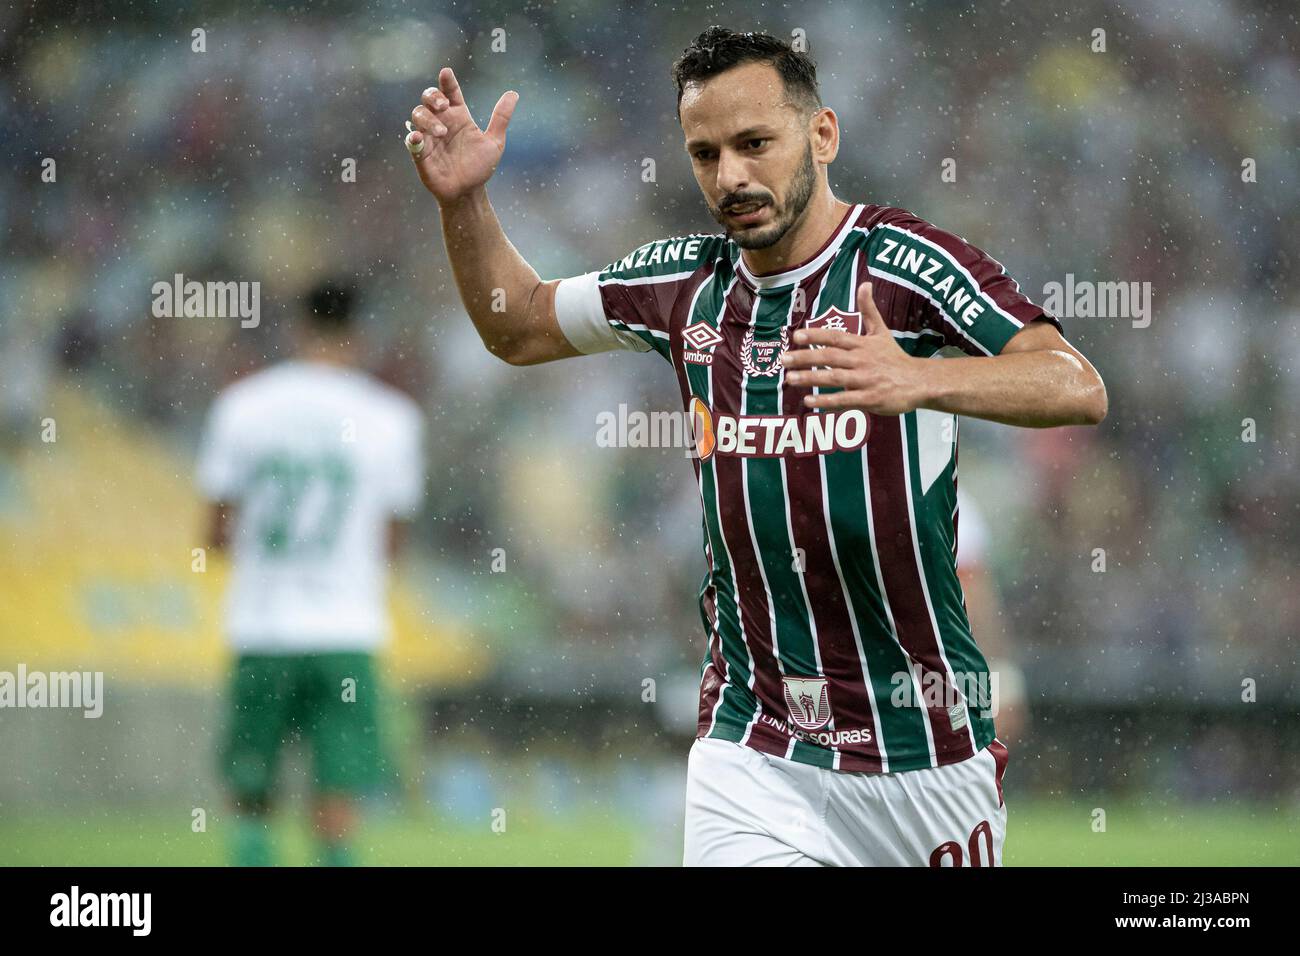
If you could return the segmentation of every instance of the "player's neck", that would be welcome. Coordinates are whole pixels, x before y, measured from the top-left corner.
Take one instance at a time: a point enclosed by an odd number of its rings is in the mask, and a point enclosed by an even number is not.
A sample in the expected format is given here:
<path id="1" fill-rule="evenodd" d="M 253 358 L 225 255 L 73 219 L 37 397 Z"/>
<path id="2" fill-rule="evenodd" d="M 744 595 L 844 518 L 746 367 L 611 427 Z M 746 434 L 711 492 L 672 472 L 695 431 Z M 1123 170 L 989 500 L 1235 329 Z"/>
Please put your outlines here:
<path id="1" fill-rule="evenodd" d="M 824 246 L 841 223 L 851 206 L 835 198 L 828 186 L 823 186 L 809 203 L 799 221 L 773 246 L 758 250 L 743 249 L 741 253 L 746 266 L 753 274 L 762 275 L 782 272 L 795 267 L 810 259 Z"/>

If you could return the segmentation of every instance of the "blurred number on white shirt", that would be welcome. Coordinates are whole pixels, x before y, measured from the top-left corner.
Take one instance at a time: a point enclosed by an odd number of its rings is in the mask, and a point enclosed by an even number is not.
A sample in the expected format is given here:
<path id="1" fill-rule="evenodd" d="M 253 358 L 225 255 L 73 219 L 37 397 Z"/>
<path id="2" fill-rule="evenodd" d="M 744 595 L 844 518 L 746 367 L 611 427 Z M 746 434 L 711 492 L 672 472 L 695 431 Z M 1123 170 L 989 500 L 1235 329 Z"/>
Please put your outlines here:
<path id="1" fill-rule="evenodd" d="M 226 600 L 226 631 L 233 645 L 242 652 L 288 653 L 339 650 L 373 650 L 388 634 L 385 595 L 389 522 L 415 516 L 424 494 L 423 415 L 413 399 L 360 371 L 323 363 L 294 360 L 274 366 L 228 387 L 217 399 L 209 414 L 199 454 L 198 482 L 207 498 L 236 506 L 232 539 L 233 574 Z"/>

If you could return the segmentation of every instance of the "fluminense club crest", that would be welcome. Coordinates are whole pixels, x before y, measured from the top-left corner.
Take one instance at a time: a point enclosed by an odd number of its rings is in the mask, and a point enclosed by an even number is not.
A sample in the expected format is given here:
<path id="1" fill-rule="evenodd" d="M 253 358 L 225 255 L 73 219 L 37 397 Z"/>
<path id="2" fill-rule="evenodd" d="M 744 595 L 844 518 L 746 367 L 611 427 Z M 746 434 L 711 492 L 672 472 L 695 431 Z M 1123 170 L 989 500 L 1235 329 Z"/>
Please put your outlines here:
<path id="1" fill-rule="evenodd" d="M 831 307 L 820 315 L 804 324 L 806 328 L 849 332 L 855 334 L 862 334 L 862 317 L 860 312 L 845 312 L 835 307 Z M 823 346 L 812 346 L 817 349 Z"/>
<path id="2" fill-rule="evenodd" d="M 827 677 L 797 677 L 783 676 L 784 698 L 792 720 L 800 728 L 806 731 L 815 731 L 824 727 L 830 722 L 831 716 Z"/>

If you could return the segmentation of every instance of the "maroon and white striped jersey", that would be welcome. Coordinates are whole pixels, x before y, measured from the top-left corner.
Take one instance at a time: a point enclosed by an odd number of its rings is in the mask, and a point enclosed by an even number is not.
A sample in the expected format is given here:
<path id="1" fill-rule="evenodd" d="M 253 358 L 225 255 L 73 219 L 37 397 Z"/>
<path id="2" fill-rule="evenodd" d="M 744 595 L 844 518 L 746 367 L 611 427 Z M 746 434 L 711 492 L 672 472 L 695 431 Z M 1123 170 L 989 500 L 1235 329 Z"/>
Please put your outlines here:
<path id="1" fill-rule="evenodd" d="M 672 363 L 694 430 L 707 566 L 698 601 L 708 644 L 700 687 L 699 736 L 723 738 L 804 763 L 843 770 L 889 772 L 944 765 L 968 758 L 994 740 L 991 676 L 972 636 L 955 568 L 958 423 L 953 415 L 927 410 L 886 417 L 855 410 L 817 412 L 802 405 L 808 390 L 786 384 L 781 358 L 797 327 L 826 327 L 861 332 L 855 289 L 870 280 L 876 305 L 899 345 L 913 356 L 995 356 L 1025 324 L 1038 320 L 1060 323 L 1027 298 L 998 262 L 964 240 L 898 208 L 855 204 L 812 259 L 777 274 L 753 275 L 736 245 L 722 235 L 694 235 L 651 242 L 601 270 L 561 281 L 555 307 L 566 338 L 583 353 L 623 348 L 657 352 Z"/>

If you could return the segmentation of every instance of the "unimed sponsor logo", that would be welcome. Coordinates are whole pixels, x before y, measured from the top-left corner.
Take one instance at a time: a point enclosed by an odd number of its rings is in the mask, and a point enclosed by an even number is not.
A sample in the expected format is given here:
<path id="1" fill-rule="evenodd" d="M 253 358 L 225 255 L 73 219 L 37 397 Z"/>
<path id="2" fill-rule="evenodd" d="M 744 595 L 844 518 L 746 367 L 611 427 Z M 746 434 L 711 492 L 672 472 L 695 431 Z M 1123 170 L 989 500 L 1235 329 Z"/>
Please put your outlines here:
<path id="1" fill-rule="evenodd" d="M 77 885 L 73 885 L 68 893 L 56 893 L 51 898 L 50 925 L 56 927 L 130 927 L 134 936 L 149 936 L 151 929 L 151 893 L 143 893 L 83 893 Z"/>

